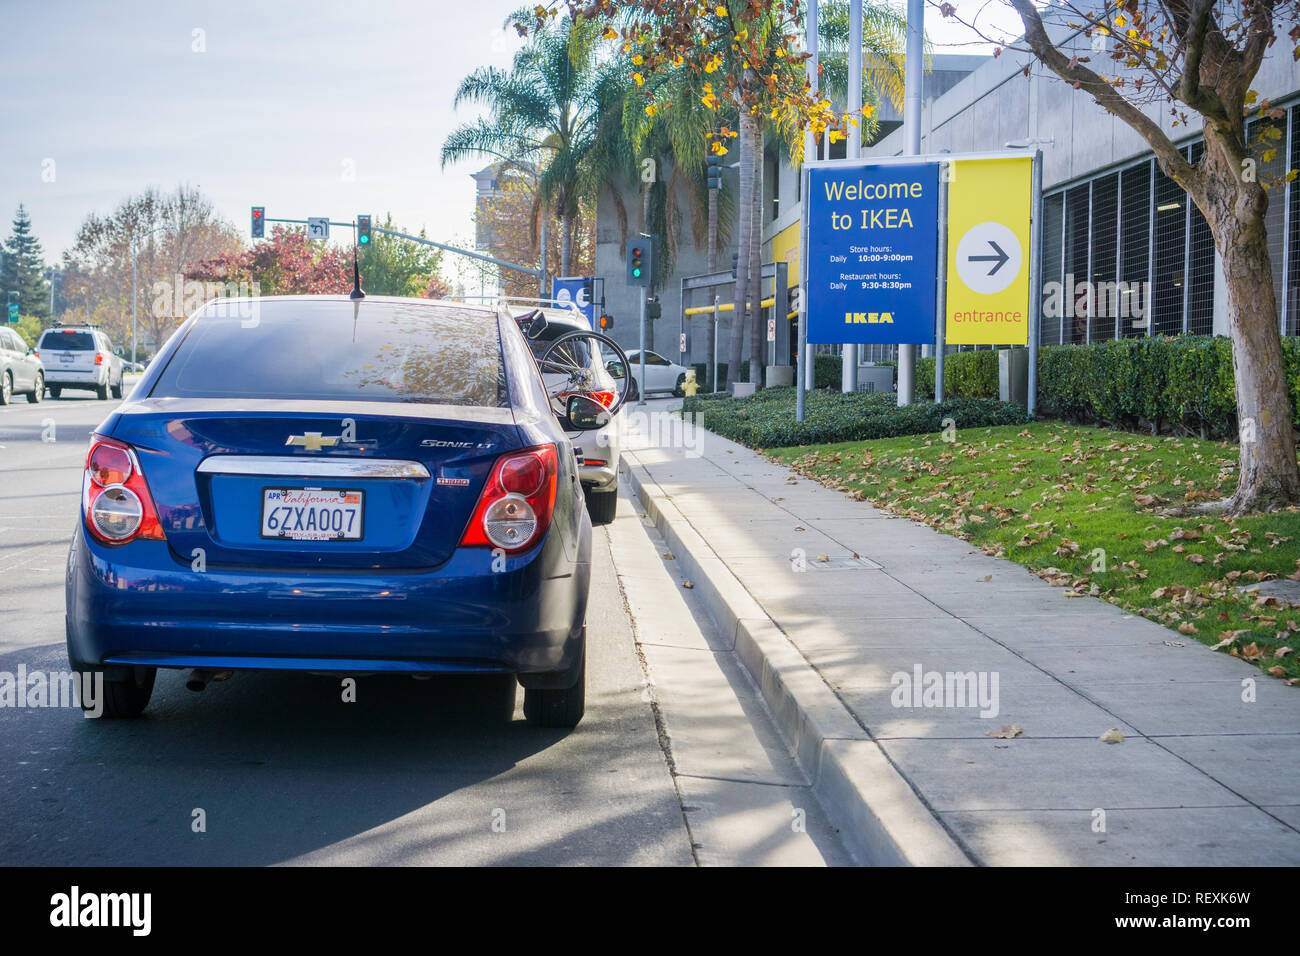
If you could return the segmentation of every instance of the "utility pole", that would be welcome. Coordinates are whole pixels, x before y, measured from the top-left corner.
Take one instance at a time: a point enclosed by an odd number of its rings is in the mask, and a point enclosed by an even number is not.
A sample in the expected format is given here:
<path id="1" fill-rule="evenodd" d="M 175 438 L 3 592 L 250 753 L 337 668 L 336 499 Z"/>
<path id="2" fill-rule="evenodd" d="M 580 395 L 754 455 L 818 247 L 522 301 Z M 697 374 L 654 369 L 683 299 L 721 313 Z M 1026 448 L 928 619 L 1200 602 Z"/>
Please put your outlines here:
<path id="1" fill-rule="evenodd" d="M 849 159 L 861 158 L 861 127 L 863 58 L 862 53 L 863 40 L 862 7 L 860 0 L 849 0 L 850 22 L 850 36 L 848 56 L 848 100 L 847 109 L 850 122 L 847 134 L 846 154 Z M 858 347 L 856 343 L 844 343 L 842 347 L 842 393 L 854 393 L 857 388 L 858 366 Z"/>
<path id="2" fill-rule="evenodd" d="M 813 375 L 814 362 L 809 352 L 808 335 L 807 278 L 809 270 L 807 234 L 808 222 L 809 192 L 805 189 L 802 194 L 801 213 L 802 222 L 800 271 L 801 289 L 798 321 L 799 325 L 796 406 L 796 420 L 802 422 L 805 416 L 806 390 L 816 384 Z M 818 90 L 819 35 L 818 30 L 818 0 L 808 0 L 806 31 L 806 48 L 810 56 L 807 62 L 807 75 L 811 90 Z M 816 157 L 816 138 L 810 126 L 805 129 L 804 140 L 804 164 L 809 162 Z M 801 170 L 800 175 L 806 178 L 805 172 Z"/>
<path id="3" fill-rule="evenodd" d="M 921 109 L 923 60 L 924 0 L 907 0 L 907 33 L 906 44 L 904 117 L 905 145 L 904 155 L 917 156 L 921 151 Z M 901 406 L 911 404 L 914 398 L 916 348 L 915 344 L 900 344 L 898 350 L 897 404 Z"/>

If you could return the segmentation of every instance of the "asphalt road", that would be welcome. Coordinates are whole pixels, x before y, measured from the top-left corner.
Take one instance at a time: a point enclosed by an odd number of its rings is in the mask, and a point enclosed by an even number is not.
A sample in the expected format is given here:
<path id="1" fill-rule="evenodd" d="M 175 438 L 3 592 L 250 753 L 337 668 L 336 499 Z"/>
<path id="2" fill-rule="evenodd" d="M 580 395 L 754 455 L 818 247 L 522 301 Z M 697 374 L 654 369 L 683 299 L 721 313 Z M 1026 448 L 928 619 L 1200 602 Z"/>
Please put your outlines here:
<path id="1" fill-rule="evenodd" d="M 0 708 L 0 865 L 544 864 L 669 865 L 740 862 L 849 863 L 831 826 L 811 807 L 806 833 L 786 834 L 792 806 L 806 804 L 806 788 L 731 784 L 726 775 L 708 773 L 709 753 L 701 750 L 693 786 L 711 799 L 684 801 L 672 750 L 671 721 L 715 720 L 709 734 L 785 766 L 788 759 L 740 679 L 715 670 L 713 655 L 684 674 L 712 679 L 710 698 L 689 694 L 669 712 L 645 689 L 653 682 L 635 631 L 655 632 L 655 620 L 636 621 L 610 547 L 657 561 L 649 535 L 624 498 L 622 521 L 596 531 L 589 617 L 587 717 L 574 732 L 539 731 L 524 724 L 519 693 L 512 722 L 501 722 L 502 682 L 462 679 L 361 678 L 356 703 L 343 703 L 337 678 L 243 672 L 198 694 L 185 690 L 182 671 L 160 671 L 152 703 L 141 720 L 89 721 L 73 708 Z M 0 408 L 0 672 L 64 671 L 63 566 L 76 515 L 87 436 L 116 403 L 71 393 L 62 400 Z M 677 615 L 689 625 L 694 613 L 683 605 Z"/>

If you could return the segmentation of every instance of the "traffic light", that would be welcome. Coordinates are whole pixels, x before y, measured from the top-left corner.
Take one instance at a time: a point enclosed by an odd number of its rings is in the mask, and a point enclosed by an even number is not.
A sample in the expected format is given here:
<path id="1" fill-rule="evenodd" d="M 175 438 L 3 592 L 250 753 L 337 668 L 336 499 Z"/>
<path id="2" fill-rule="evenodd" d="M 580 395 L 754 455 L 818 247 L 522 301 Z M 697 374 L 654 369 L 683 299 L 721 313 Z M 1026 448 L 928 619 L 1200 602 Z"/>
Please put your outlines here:
<path id="1" fill-rule="evenodd" d="M 645 287 L 651 285 L 654 266 L 654 246 L 653 237 L 642 235 L 628 240 L 626 245 L 627 285 Z"/>
<path id="2" fill-rule="evenodd" d="M 264 215 L 265 209 L 261 206 L 254 206 L 251 210 L 251 234 L 252 238 L 264 238 L 265 217 Z"/>
<path id="3" fill-rule="evenodd" d="M 734 251 L 733 252 L 731 257 L 732 259 L 731 274 L 733 278 L 737 277 L 739 253 Z"/>
<path id="4" fill-rule="evenodd" d="M 646 302 L 646 318 L 651 320 L 660 318 L 662 314 L 662 306 L 658 296 L 650 296 Z"/>
<path id="5" fill-rule="evenodd" d="M 605 331 L 612 329 L 614 320 L 612 316 L 606 313 L 602 313 L 599 317 L 598 321 L 600 330 Z"/>
<path id="6" fill-rule="evenodd" d="M 721 190 L 723 183 L 723 171 L 721 165 L 721 157 L 714 155 L 707 156 L 707 188 L 713 190 Z"/>
<path id="7" fill-rule="evenodd" d="M 357 241 L 359 245 L 369 245 L 371 241 L 371 215 L 357 215 Z"/>

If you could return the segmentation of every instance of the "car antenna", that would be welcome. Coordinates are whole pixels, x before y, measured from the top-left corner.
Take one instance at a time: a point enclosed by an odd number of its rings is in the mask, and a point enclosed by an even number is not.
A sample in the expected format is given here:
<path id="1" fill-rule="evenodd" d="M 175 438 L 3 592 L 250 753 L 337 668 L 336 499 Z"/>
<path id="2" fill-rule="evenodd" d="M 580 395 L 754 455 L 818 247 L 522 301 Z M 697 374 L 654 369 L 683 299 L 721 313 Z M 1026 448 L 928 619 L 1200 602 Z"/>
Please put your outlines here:
<path id="1" fill-rule="evenodd" d="M 357 245 L 354 237 L 354 285 L 350 295 L 350 299 L 357 301 L 365 298 L 365 294 L 361 287 L 360 282 Z"/>

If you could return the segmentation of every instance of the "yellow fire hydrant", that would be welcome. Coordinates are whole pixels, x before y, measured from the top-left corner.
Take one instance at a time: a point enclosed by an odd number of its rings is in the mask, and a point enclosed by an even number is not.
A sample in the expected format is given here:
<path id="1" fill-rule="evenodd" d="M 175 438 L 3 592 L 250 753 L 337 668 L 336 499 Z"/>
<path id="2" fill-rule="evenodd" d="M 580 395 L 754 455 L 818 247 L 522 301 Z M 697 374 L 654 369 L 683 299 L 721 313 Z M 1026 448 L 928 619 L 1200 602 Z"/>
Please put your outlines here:
<path id="1" fill-rule="evenodd" d="M 683 390 L 686 396 L 694 396 L 698 392 L 699 386 L 696 380 L 696 372 L 693 368 L 686 371 L 683 383 Z"/>

